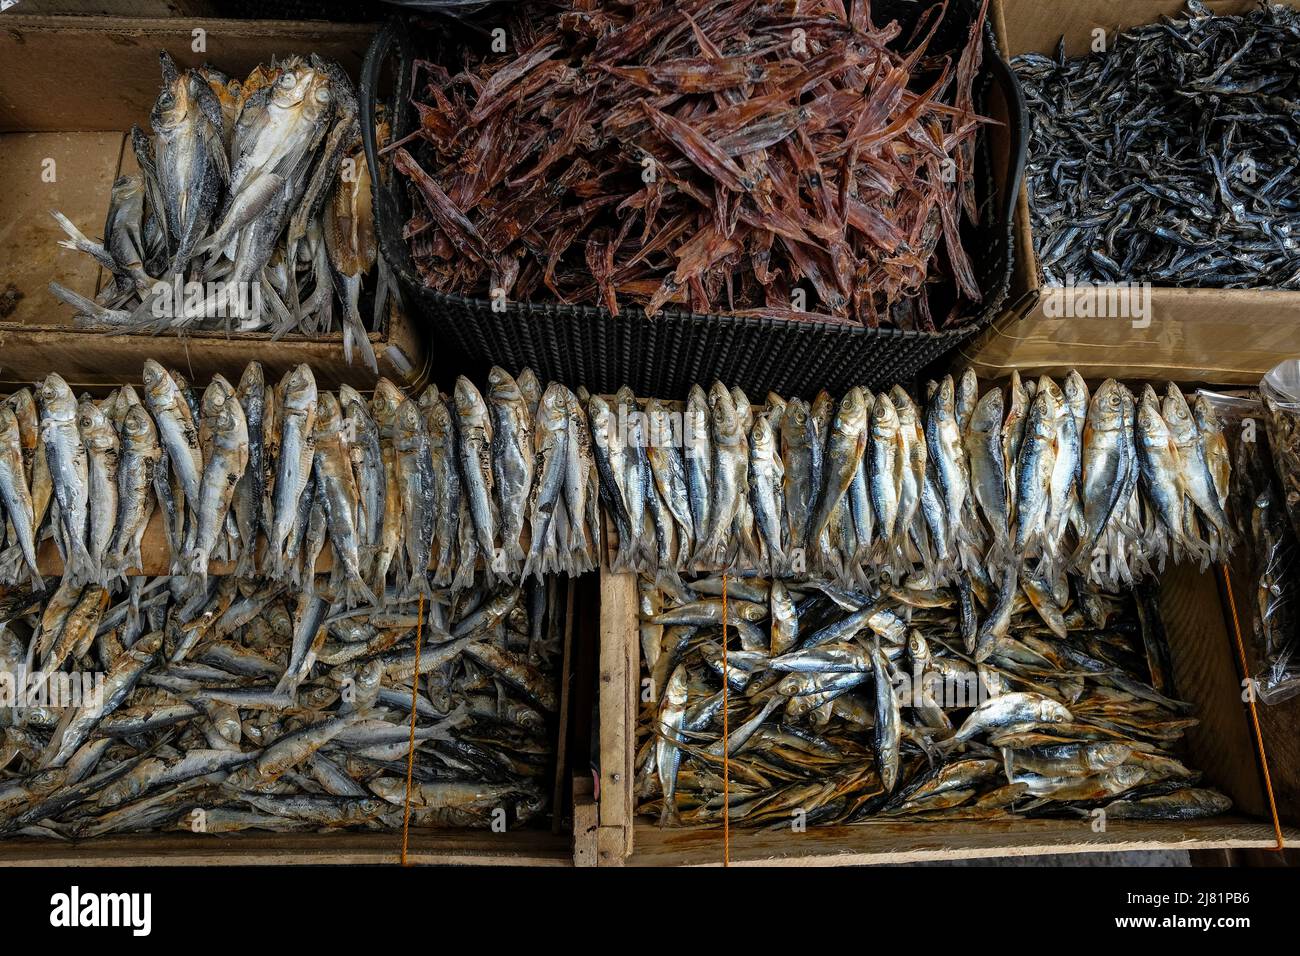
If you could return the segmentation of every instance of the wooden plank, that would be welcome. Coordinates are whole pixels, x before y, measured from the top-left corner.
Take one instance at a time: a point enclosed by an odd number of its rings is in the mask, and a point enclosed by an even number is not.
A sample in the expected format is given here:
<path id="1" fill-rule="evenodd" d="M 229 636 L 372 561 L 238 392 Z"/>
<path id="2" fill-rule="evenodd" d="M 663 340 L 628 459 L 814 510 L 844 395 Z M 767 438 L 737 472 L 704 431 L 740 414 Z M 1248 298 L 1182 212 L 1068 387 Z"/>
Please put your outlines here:
<path id="1" fill-rule="evenodd" d="M 593 782 L 590 775 L 574 773 L 571 780 L 572 790 L 574 797 L 573 828 L 573 862 L 576 867 L 593 867 L 598 865 L 598 849 L 597 832 L 599 828 L 599 813 L 593 791 Z"/>
<path id="2" fill-rule="evenodd" d="M 614 828 L 622 830 L 622 857 L 631 852 L 633 804 L 632 789 L 632 766 L 635 743 L 636 693 L 639 661 L 636 643 L 637 627 L 636 577 L 632 574 L 610 574 L 602 572 L 600 611 L 599 711 L 601 716 L 599 805 L 602 832 Z"/>
<path id="3" fill-rule="evenodd" d="M 320 387 L 330 388 L 344 382 L 359 388 L 372 388 L 377 376 L 357 358 L 351 366 L 344 359 L 341 335 L 290 335 L 273 342 L 269 333 L 242 333 L 228 337 L 220 332 L 193 332 L 185 336 L 113 335 L 68 327 L 40 327 L 0 321 L 0 385 L 10 390 L 33 382 L 57 370 L 74 389 L 107 390 L 124 382 L 139 383 L 145 360 L 152 358 L 167 367 L 179 369 L 191 382 L 203 386 L 218 372 L 234 382 L 253 358 L 264 363 L 268 379 L 276 379 L 300 363 L 311 367 Z M 389 336 L 371 332 L 381 374 L 403 384 L 426 371 L 427 359 L 407 318 L 394 318 Z"/>
<path id="4" fill-rule="evenodd" d="M 138 123 L 147 130 L 149 112 L 161 85 L 158 51 L 168 51 L 182 69 L 210 63 L 233 76 L 243 76 L 260 63 L 295 54 L 313 53 L 339 62 L 352 77 L 356 78 L 376 25 L 300 21 L 23 15 L 21 6 L 5 13 L 0 43 L 0 131 L 123 131 Z M 195 30 L 203 30 L 206 49 L 197 52 L 192 48 Z M 86 95 L 108 89 L 112 95 Z"/>
<path id="5" fill-rule="evenodd" d="M 564 577 L 565 604 L 563 622 L 563 642 L 560 693 L 560 708 L 558 734 L 556 744 L 556 779 L 553 798 L 553 832 L 560 832 L 562 817 L 560 810 L 564 797 L 566 781 L 569 775 L 567 765 L 568 753 L 569 713 L 572 681 L 574 592 L 576 584 L 571 578 Z M 557 579 L 553 578 L 548 582 L 552 595 L 557 584 Z"/>
<path id="6" fill-rule="evenodd" d="M 72 310 L 55 299 L 48 291 L 50 281 L 92 296 L 101 269 L 90 256 L 60 247 L 57 242 L 68 238 L 49 211 L 60 210 L 89 237 L 98 238 L 102 232 L 112 184 L 117 175 L 124 134 L 113 132 L 71 132 L 38 134 L 0 134 L 0 196 L 4 196 L 4 211 L 0 218 L 0 291 L 19 296 L 10 311 L 0 314 L 2 324 L 53 324 L 63 315 L 70 324 Z M 13 366 L 7 353 L 0 352 L 0 367 L 6 371 Z"/>
<path id="7" fill-rule="evenodd" d="M 1093 833 L 1087 820 L 1042 820 L 990 821 L 938 824 L 867 823 L 841 827 L 810 828 L 805 832 L 735 829 L 731 832 L 731 864 L 745 866 L 831 866 L 908 863 L 941 860 L 1076 853 L 1172 849 L 1261 848 L 1276 846 L 1271 824 L 1236 816 L 1201 821 L 1112 823 L 1105 833 Z M 653 824 L 637 824 L 636 851 L 627 862 L 636 866 L 717 866 L 722 864 L 722 835 L 720 829 L 661 829 Z M 1300 830 L 1291 829 L 1286 834 L 1288 845 L 1300 842 Z"/>
<path id="8" fill-rule="evenodd" d="M 228 865 L 363 865 L 396 864 L 400 861 L 401 832 L 386 833 L 300 834 L 245 834 L 210 836 L 182 833 L 98 838 L 90 841 L 68 843 L 26 838 L 0 841 L 0 866 L 205 866 Z M 411 830 L 408 860 L 416 864 L 531 866 L 568 866 L 573 862 L 567 837 L 558 838 L 546 831 L 522 830 L 498 834 L 487 831 L 443 831 Z"/>

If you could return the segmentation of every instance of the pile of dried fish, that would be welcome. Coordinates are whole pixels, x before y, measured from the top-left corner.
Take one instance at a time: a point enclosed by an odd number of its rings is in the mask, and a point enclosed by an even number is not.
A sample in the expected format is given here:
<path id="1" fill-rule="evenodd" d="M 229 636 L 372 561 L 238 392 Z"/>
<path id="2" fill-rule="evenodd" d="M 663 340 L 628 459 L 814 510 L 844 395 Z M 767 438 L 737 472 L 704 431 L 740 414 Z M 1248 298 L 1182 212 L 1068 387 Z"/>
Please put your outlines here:
<path id="1" fill-rule="evenodd" d="M 1028 54 L 1015 59 L 1031 118 L 1027 175 L 1034 245 L 1043 277 L 1048 283 L 1145 281 L 1178 286 L 1300 288 L 1300 186 L 1295 155 L 1300 136 L 1300 76 L 1294 66 L 1300 51 L 1300 10 L 1268 2 L 1240 16 L 1216 16 L 1200 0 L 1189 0 L 1185 14 L 1122 32 L 1108 50 L 1072 58 Z"/>
<path id="2" fill-rule="evenodd" d="M 0 665 L 23 704 L 0 708 L 0 834 L 79 838 L 134 831 L 174 829 L 215 834 L 247 830 L 393 829 L 402 827 L 409 751 L 414 732 L 411 825 L 418 827 L 515 827 L 542 813 L 549 805 L 558 686 L 559 630 L 543 581 L 512 589 L 440 592 L 427 604 L 416 674 L 417 607 L 393 595 L 380 611 L 348 612 L 335 602 L 325 581 L 308 591 L 226 577 L 203 586 L 189 578 L 136 578 L 116 604 L 100 585 L 64 586 L 46 603 L 36 594 L 9 597 L 0 636 Z M 103 676 L 98 694 L 85 694 L 74 707 L 61 697 L 79 673 Z M 67 661 L 73 673 L 55 673 Z"/>
<path id="3" fill-rule="evenodd" d="M 1296 535 L 1300 539 L 1300 359 L 1290 359 L 1281 363 L 1263 377 L 1260 388 L 1265 411 L 1265 420 L 1276 476 L 1282 487 L 1284 504 Z"/>
<path id="4" fill-rule="evenodd" d="M 319 390 L 309 366 L 293 368 L 276 384 L 266 381 L 260 363 L 250 363 L 236 388 L 218 374 L 200 395 L 178 374 L 151 360 L 145 363 L 143 399 L 127 384 L 97 403 L 87 395 L 78 399 L 59 374 L 50 374 L 36 392 L 20 390 L 0 404 L 0 493 L 11 547 L 0 559 L 0 584 L 29 578 L 39 587 L 37 548 L 44 534 L 53 537 L 63 557 L 65 581 L 105 585 L 141 566 L 141 543 L 154 510 L 160 513 L 174 573 L 205 579 L 212 561 L 229 562 L 238 575 L 310 584 L 327 541 L 331 548 L 334 585 L 343 604 L 374 603 L 393 584 L 407 597 L 439 587 L 469 588 L 481 564 L 490 580 L 590 570 L 598 563 L 598 481 L 583 404 L 569 389 L 554 383 L 543 392 L 530 370 L 515 379 L 499 368 L 491 372 L 487 399 L 464 377 L 449 398 L 431 386 L 417 398 L 381 378 L 369 402 L 347 385 L 332 393 Z"/>
<path id="5" fill-rule="evenodd" d="M 1076 371 L 1059 386 L 1049 377 L 1023 382 L 1014 372 L 1009 387 L 978 394 L 975 375 L 929 383 L 924 404 L 898 386 L 877 396 L 854 387 L 837 403 L 824 391 L 810 404 L 769 394 L 766 407 L 753 405 L 739 389 L 693 387 L 682 413 L 651 400 L 642 408 L 626 388 L 610 403 L 593 396 L 589 410 L 607 514 L 618 537 L 615 570 L 717 570 L 739 566 L 781 575 L 819 572 L 854 584 L 916 575 L 936 584 L 975 575 L 1001 589 L 1005 604 L 1020 572 L 1042 589 L 1073 569 L 1098 582 L 1129 583 L 1162 567 L 1167 556 L 1210 562 L 1226 555 L 1234 538 L 1225 513 L 1230 465 L 1217 412 L 1203 395 L 1190 407 L 1177 386 L 1169 382 L 1162 400 L 1149 384 L 1138 399 L 1122 384 L 1109 379 L 1092 395 Z"/>
<path id="6" fill-rule="evenodd" d="M 93 326 L 181 330 L 201 328 L 327 332 L 340 325 L 349 362 L 355 346 L 373 369 L 377 364 L 359 308 L 363 280 L 374 270 L 377 258 L 369 172 L 361 146 L 357 104 L 351 82 L 340 66 L 317 57 L 293 57 L 257 68 L 242 82 L 208 67 L 181 71 L 166 52 L 161 54 L 163 86 L 150 117 L 153 137 L 134 127 L 131 140 L 140 171 L 115 182 L 102 242 L 90 241 L 67 217 L 53 213 L 69 237 L 60 244 L 93 256 L 115 279 L 93 300 L 52 282 L 51 292 L 77 310 L 78 321 Z M 374 312 L 376 329 L 385 303 L 386 277 L 381 267 Z"/>
<path id="7" fill-rule="evenodd" d="M 1257 392 L 1228 394 L 1206 393 L 1221 411 L 1233 465 L 1231 488 L 1232 515 L 1244 546 L 1231 566 L 1248 586 L 1251 599 L 1241 610 L 1252 637 L 1253 662 L 1250 671 L 1255 680 L 1259 699 L 1268 704 L 1280 703 L 1300 692 L 1300 610 L 1300 546 L 1286 513 L 1285 496 L 1272 464 L 1271 443 L 1274 432 L 1257 427 L 1265 417 L 1265 406 Z"/>
<path id="8" fill-rule="evenodd" d="M 817 318 L 927 330 L 960 323 L 983 295 L 961 235 L 962 222 L 979 220 L 974 170 L 977 137 L 986 120 L 974 111 L 973 86 L 981 64 L 985 0 L 956 50 L 931 43 L 944 18 L 963 15 L 947 3 L 930 7 L 907 32 L 897 21 L 875 26 L 866 0 L 815 0 L 798 4 L 657 0 L 621 5 L 566 1 L 520 5 L 503 22 L 510 53 L 495 53 L 481 34 L 437 63 L 417 61 L 413 101 L 420 119 L 417 131 L 393 147 L 394 166 L 408 179 L 415 213 L 404 229 L 417 267 L 427 286 L 446 293 L 603 305 L 614 313 L 633 303 L 653 314 L 671 302 L 701 312 L 756 312 L 790 318 Z"/>
<path id="9" fill-rule="evenodd" d="M 1200 774 L 1180 761 L 1178 741 L 1197 721 L 1187 704 L 1172 699 L 1158 610 L 1149 599 L 1098 591 L 1075 577 L 1059 603 L 1065 633 L 1045 626 L 1032 592 L 1016 593 L 1013 624 L 978 665 L 964 654 L 958 594 L 947 590 L 900 588 L 874 599 L 818 580 L 790 581 L 732 577 L 726 584 L 728 632 L 723 636 L 722 578 L 709 576 L 668 593 L 642 578 L 640 642 L 652 700 L 644 707 L 636 764 L 639 811 L 671 826 L 720 824 L 787 826 L 802 813 L 804 823 L 833 824 L 873 819 L 982 820 L 1103 811 L 1107 819 L 1189 819 L 1224 813 L 1232 804 L 1221 792 L 1198 788 Z"/>

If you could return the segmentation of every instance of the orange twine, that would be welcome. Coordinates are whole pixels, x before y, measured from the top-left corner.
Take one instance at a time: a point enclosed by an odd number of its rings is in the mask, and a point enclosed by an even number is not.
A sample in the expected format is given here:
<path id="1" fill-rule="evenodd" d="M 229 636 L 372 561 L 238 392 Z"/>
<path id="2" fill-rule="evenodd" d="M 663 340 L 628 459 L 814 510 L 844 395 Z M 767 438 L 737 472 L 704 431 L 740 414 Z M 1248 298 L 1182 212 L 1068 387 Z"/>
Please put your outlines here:
<path id="1" fill-rule="evenodd" d="M 408 854 L 414 757 L 416 745 L 416 725 L 422 639 L 422 627 L 425 598 L 422 591 L 419 596 L 419 604 L 417 620 L 415 662 L 415 673 L 412 683 L 410 734 L 406 780 L 401 859 L 401 866 L 408 866 Z"/>
<path id="2" fill-rule="evenodd" d="M 727 648 L 728 644 L 728 575 L 724 572 L 722 580 L 722 608 L 723 692 L 724 696 L 723 709 L 723 773 L 724 795 L 723 844 L 724 852 L 723 867 L 730 867 L 729 800 L 729 673 Z"/>
<path id="3" fill-rule="evenodd" d="M 1285 845 L 1274 793 L 1259 720 L 1254 691 L 1254 683 L 1249 671 L 1234 594 L 1227 564 L 1220 565 L 1223 575 L 1233 623 L 1234 635 L 1242 671 L 1248 683 L 1250 691 L 1247 698 L 1258 750 L 1277 843 L 1276 850 L 1282 851 Z"/>

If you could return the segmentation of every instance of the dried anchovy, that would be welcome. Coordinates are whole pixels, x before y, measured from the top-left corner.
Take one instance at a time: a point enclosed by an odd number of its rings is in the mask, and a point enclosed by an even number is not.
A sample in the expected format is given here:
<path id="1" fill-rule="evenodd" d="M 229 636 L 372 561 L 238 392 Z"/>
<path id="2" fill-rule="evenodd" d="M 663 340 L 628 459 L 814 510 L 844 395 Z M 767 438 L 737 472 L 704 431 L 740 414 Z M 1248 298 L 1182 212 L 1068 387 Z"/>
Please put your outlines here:
<path id="1" fill-rule="evenodd" d="M 897 22 L 874 26 L 865 1 L 818 0 L 798 5 L 651 0 L 633 5 L 531 4 L 506 21 L 516 52 L 502 57 L 464 46 L 442 63 L 416 62 L 418 131 L 392 147 L 395 168 L 408 179 L 416 212 L 404 228 L 418 271 L 427 286 L 447 293 L 486 296 L 500 289 L 510 299 L 605 305 L 613 314 L 632 303 L 652 314 L 672 303 L 700 312 L 773 311 L 783 315 L 923 329 L 959 324 L 982 295 L 960 228 L 978 217 L 973 171 L 976 139 L 985 120 L 974 112 L 972 85 L 980 65 L 986 1 L 980 8 L 962 50 L 939 50 L 930 44 L 947 4 L 932 9 L 905 39 Z"/>
<path id="2" fill-rule="evenodd" d="M 871 819 L 986 820 L 1033 816 L 1094 815 L 1097 807 L 1113 818 L 1187 819 L 1224 813 L 1232 802 L 1219 792 L 1198 787 L 1201 774 L 1180 761 L 1182 733 L 1199 722 L 1163 683 L 1157 609 L 1124 593 L 1107 593 L 1079 584 L 1062 610 L 1069 632 L 1059 636 L 1035 615 L 1034 600 L 1019 594 L 1012 629 L 986 662 L 975 667 L 959 653 L 961 618 L 953 595 L 906 588 L 878 598 L 838 590 L 826 581 L 732 577 L 728 583 L 730 632 L 724 637 L 720 623 L 721 578 L 695 580 L 668 594 L 646 578 L 640 582 L 641 659 L 650 698 L 642 708 L 636 761 L 638 812 L 668 826 L 691 825 L 789 826 L 791 820 L 831 826 Z"/>
<path id="3" fill-rule="evenodd" d="M 1300 76 L 1294 67 L 1300 52 L 1300 11 L 1269 3 L 1242 16 L 1214 16 L 1204 4 L 1191 0 L 1184 14 L 1123 32 L 1110 50 L 1067 59 L 1062 44 L 1054 58 L 1031 53 L 1014 59 L 1031 116 L 1027 178 L 1035 252 L 1046 283 L 1147 281 L 1166 285 L 1235 288 L 1300 288 L 1300 180 L 1296 152 L 1300 139 Z"/>

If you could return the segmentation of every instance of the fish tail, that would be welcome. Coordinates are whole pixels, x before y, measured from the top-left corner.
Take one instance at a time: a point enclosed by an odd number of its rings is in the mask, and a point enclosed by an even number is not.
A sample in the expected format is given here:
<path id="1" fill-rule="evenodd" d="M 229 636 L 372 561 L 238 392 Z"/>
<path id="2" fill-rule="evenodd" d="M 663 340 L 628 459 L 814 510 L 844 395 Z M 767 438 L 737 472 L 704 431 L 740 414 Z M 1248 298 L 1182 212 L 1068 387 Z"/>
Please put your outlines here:
<path id="1" fill-rule="evenodd" d="M 347 577 L 344 581 L 342 587 L 342 598 L 345 607 L 350 608 L 362 605 L 377 607 L 380 603 L 372 590 L 366 584 L 359 575 L 355 574 Z"/>

